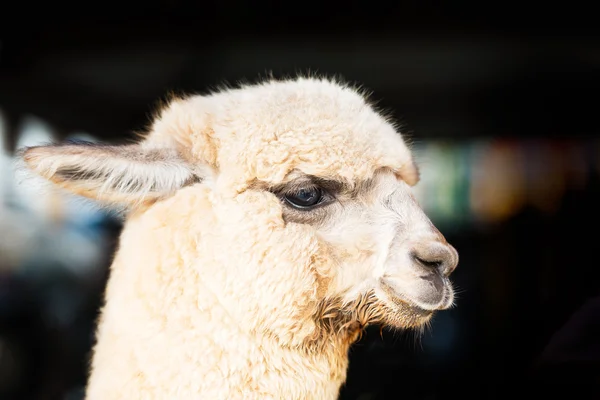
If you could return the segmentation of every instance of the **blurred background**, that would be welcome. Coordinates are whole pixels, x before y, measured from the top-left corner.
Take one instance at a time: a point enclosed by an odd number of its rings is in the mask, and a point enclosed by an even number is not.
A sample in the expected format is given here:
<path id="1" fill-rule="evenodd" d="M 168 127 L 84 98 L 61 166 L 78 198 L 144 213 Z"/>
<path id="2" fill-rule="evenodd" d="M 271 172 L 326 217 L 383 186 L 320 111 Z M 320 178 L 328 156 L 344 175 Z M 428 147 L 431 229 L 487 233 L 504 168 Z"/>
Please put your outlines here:
<path id="1" fill-rule="evenodd" d="M 392 110 L 413 143 L 423 178 L 415 190 L 425 210 L 459 252 L 462 260 L 453 277 L 459 292 L 456 308 L 437 315 L 423 336 L 372 328 L 352 350 L 348 381 L 341 391 L 340 399 L 490 399 L 525 393 L 547 396 L 564 387 L 572 394 L 582 390 L 600 399 L 600 265 L 599 256 L 600 144 L 597 95 L 600 88 L 600 42 L 593 13 L 572 3 L 552 6 L 493 4 L 422 3 L 418 6 L 351 1 L 329 6 L 319 3 L 147 1 L 141 6 L 88 2 L 85 10 L 35 5 L 36 17 L 29 17 L 32 5 L 23 1 L 0 13 L 0 400 L 82 399 L 94 324 L 122 221 L 91 203 L 60 192 L 37 192 L 14 172 L 14 151 L 23 146 L 72 138 L 118 143 L 132 138 L 134 131 L 144 129 L 155 106 L 169 92 L 203 92 L 226 81 L 254 80 L 269 73 L 280 76 L 309 71 L 338 76 L 372 90 L 381 107 Z"/>

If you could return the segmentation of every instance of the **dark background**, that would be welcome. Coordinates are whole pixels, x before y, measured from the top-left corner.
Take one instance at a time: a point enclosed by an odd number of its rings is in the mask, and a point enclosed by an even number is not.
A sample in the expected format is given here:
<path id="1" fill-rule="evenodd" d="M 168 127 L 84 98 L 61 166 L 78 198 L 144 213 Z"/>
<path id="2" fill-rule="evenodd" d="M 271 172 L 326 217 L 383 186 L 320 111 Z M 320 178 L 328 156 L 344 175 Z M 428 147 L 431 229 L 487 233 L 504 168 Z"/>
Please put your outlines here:
<path id="1" fill-rule="evenodd" d="M 525 177 L 529 163 L 538 168 L 538 176 L 520 185 L 545 200 L 537 185 L 559 182 L 557 171 L 580 169 L 576 185 L 568 177 L 546 210 L 524 200 L 497 218 L 437 217 L 433 208 L 432 217 L 462 257 L 454 278 L 460 292 L 456 308 L 437 315 L 426 334 L 381 332 L 374 326 L 352 350 L 348 380 L 340 399 L 395 399 L 499 398 L 524 394 L 550 397 L 565 388 L 571 394 L 588 391 L 588 398 L 600 398 L 600 266 L 598 248 L 600 151 L 597 96 L 600 85 L 600 43 L 593 11 L 573 3 L 557 5 L 486 3 L 485 7 L 451 2 L 413 6 L 351 1 L 330 6 L 320 3 L 146 1 L 142 6 L 88 2 L 85 10 L 19 3 L 0 13 L 0 110 L 4 118 L 4 145 L 9 156 L 17 148 L 24 122 L 32 115 L 52 127 L 56 140 L 85 131 L 100 140 L 117 142 L 133 138 L 132 132 L 145 127 L 156 104 L 169 91 L 204 92 L 224 82 L 252 81 L 271 72 L 277 77 L 308 71 L 338 76 L 371 89 L 380 106 L 391 109 L 417 144 L 445 143 L 453 154 L 483 141 L 519 154 L 520 164 L 499 163 L 494 171 L 480 168 L 479 173 L 494 179 L 503 167 Z M 48 241 L 22 242 L 25 259 L 0 255 L 0 399 L 81 399 L 95 320 L 110 259 L 121 225 L 111 214 L 99 214 L 93 219 L 64 218 L 43 226 L 54 240 L 75 231 L 102 250 L 89 269 L 79 270 L 51 253 L 58 251 Z M 0 218 L 20 226 L 36 223 L 23 197 L 5 195 Z M 470 191 L 471 205 L 478 198 L 502 198 L 517 180 L 507 185 Z M 0 240 L 7 244 L 17 236 L 10 224 L 0 225 Z M 421 168 L 427 177 L 428 163 Z"/>

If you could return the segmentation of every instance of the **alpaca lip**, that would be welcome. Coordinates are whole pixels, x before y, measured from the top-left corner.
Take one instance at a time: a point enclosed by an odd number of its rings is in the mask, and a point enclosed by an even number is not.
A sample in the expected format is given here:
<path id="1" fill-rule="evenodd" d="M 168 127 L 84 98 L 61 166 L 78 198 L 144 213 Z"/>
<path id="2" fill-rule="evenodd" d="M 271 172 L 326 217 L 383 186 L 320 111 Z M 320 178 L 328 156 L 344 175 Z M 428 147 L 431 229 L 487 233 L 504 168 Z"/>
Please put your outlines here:
<path id="1" fill-rule="evenodd" d="M 403 315 L 410 315 L 419 319 L 429 319 L 434 313 L 437 309 L 426 309 L 422 307 L 407 299 L 399 297 L 398 295 L 388 295 L 393 305 L 398 308 L 399 312 Z"/>
<path id="2" fill-rule="evenodd" d="M 446 304 L 447 303 L 446 299 L 448 296 L 447 289 L 444 287 L 444 301 L 440 304 L 436 306 L 432 306 L 431 308 L 426 308 L 401 293 L 397 290 L 389 283 L 382 279 L 380 282 L 380 286 L 385 295 L 389 300 L 390 302 L 399 307 L 410 310 L 411 312 L 425 316 L 431 315 L 436 311 L 448 308 Z"/>

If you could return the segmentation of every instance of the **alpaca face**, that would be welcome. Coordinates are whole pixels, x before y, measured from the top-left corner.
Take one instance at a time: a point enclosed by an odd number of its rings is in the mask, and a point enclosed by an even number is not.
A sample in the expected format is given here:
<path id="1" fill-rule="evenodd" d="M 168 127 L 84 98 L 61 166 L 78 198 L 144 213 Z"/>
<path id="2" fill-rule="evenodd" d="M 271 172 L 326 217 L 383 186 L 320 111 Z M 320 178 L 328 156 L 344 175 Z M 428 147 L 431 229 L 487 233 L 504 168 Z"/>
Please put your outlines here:
<path id="1" fill-rule="evenodd" d="M 434 311 L 450 307 L 454 295 L 448 277 L 458 263 L 458 255 L 420 209 L 409 188 L 418 182 L 418 171 L 402 136 L 354 90 L 326 80 L 300 79 L 292 81 L 273 82 L 174 101 L 155 119 L 149 134 L 138 144 L 124 146 L 66 145 L 27 148 L 23 156 L 29 167 L 55 183 L 78 194 L 147 211 L 151 219 L 154 205 L 166 199 L 183 202 L 162 208 L 162 213 L 175 213 L 191 202 L 180 196 L 193 196 L 196 185 L 210 195 L 211 209 L 190 211 L 214 216 L 213 222 L 193 227 L 202 238 L 204 251 L 197 257 L 213 257 L 200 272 L 220 294 L 220 300 L 240 324 L 254 330 L 261 329 L 292 342 L 311 333 L 310 323 L 300 322 L 308 315 L 315 324 L 337 328 L 351 324 L 383 323 L 397 327 L 419 326 L 428 320 Z"/>
<path id="2" fill-rule="evenodd" d="M 316 263 L 326 260 L 326 266 L 314 265 L 315 271 L 326 271 L 316 281 L 326 282 L 317 295 L 322 303 L 331 303 L 329 312 L 340 313 L 336 316 L 338 325 L 356 322 L 362 327 L 376 322 L 403 328 L 421 325 L 431 317 L 434 311 L 446 309 L 452 305 L 454 296 L 449 276 L 458 264 L 458 254 L 426 216 L 413 196 L 409 185 L 386 167 L 375 171 L 370 178 L 352 183 L 308 175 L 295 170 L 285 183 L 262 188 L 277 197 L 281 204 L 281 215 L 286 224 L 310 225 L 321 244 Z"/>
<path id="3" fill-rule="evenodd" d="M 352 315 L 358 301 L 369 309 L 352 316 L 362 325 L 373 323 L 383 323 L 398 327 L 418 326 L 427 321 L 435 311 L 449 308 L 453 302 L 453 291 L 449 276 L 458 264 L 458 254 L 433 225 L 421 209 L 411 192 L 411 187 L 386 168 L 375 171 L 371 178 L 348 187 L 343 184 L 319 179 L 302 177 L 278 192 L 283 204 L 283 217 L 286 221 L 311 225 L 329 253 L 327 258 L 335 260 L 333 276 L 329 283 L 324 299 L 338 299 L 342 312 Z M 306 203 L 315 203 L 314 207 L 308 207 Z"/>

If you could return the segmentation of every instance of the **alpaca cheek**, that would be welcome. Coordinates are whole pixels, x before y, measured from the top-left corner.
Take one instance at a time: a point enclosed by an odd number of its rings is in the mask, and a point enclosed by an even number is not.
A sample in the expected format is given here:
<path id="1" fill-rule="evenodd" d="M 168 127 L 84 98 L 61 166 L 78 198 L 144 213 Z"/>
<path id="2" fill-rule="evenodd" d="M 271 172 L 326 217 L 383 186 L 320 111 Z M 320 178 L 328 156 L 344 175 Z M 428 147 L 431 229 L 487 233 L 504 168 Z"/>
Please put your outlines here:
<path id="1" fill-rule="evenodd" d="M 288 336 L 299 329 L 297 316 L 315 297 L 316 286 L 315 277 L 310 268 L 313 257 L 318 248 L 318 244 L 309 227 L 297 224 L 284 224 L 281 218 L 281 208 L 277 200 L 270 195 L 258 192 L 247 192 L 231 200 L 224 200 L 214 206 L 218 222 L 216 230 L 210 237 L 212 252 L 215 258 L 214 264 L 219 266 L 219 271 L 211 271 L 211 275 L 204 278 L 212 282 L 213 290 L 219 292 L 220 301 L 231 312 L 238 323 L 249 330 L 266 329 L 284 336 Z"/>
<path id="2" fill-rule="evenodd" d="M 323 242 L 327 244 L 329 251 L 327 256 L 330 260 L 328 264 L 336 263 L 327 276 L 331 281 L 328 287 L 328 294 L 333 295 L 343 293 L 349 293 L 353 296 L 364 290 L 371 284 L 372 277 L 379 258 L 380 247 L 385 244 L 379 232 L 373 226 L 359 219 L 351 219 L 341 215 L 339 219 L 347 222 L 342 225 L 334 225 L 321 231 L 319 235 Z"/>

